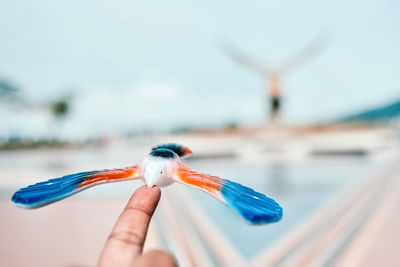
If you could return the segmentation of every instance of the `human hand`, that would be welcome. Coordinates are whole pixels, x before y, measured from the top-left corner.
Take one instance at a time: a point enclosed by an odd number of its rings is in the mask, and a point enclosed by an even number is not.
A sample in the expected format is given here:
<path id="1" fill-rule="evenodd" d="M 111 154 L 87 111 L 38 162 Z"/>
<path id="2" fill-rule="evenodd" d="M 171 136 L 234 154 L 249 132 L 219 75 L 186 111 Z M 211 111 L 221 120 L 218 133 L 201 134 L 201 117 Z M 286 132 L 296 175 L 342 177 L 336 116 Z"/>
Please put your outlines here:
<path id="1" fill-rule="evenodd" d="M 143 186 L 136 190 L 116 223 L 107 241 L 100 257 L 98 265 L 102 267 L 111 266 L 138 266 L 142 267 L 147 266 L 177 266 L 177 263 L 173 256 L 164 251 L 156 250 L 150 251 L 143 254 L 143 248 L 149 224 L 152 216 L 160 199 L 161 193 L 160 189 L 156 186 L 151 188 Z"/>

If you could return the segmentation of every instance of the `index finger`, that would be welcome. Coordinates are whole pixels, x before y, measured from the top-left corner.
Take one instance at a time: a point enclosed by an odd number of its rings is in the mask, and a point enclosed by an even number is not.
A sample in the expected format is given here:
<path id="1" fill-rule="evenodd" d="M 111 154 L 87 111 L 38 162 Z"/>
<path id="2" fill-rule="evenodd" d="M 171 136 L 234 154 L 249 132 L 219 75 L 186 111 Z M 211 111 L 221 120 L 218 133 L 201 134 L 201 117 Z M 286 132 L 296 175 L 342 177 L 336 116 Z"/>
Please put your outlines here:
<path id="1" fill-rule="evenodd" d="M 118 220 L 107 241 L 99 261 L 99 265 L 122 266 L 128 262 L 132 263 L 142 252 L 150 220 L 156 208 L 162 193 L 158 187 L 151 187 L 143 186 L 136 190 Z"/>

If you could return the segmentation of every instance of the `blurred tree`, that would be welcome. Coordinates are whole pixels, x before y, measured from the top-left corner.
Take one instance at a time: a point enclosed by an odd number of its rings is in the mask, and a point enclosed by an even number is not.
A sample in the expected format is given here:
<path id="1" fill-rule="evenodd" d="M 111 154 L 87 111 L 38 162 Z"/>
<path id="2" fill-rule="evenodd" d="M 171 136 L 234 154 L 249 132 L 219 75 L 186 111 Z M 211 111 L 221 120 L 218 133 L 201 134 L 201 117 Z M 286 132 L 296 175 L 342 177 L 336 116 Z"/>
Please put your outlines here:
<path id="1" fill-rule="evenodd" d="M 66 97 L 55 102 L 51 105 L 52 112 L 55 117 L 59 119 L 64 118 L 68 114 L 70 109 L 69 98 Z"/>
<path id="2" fill-rule="evenodd" d="M 0 79 L 0 97 L 15 97 L 19 90 L 17 86 L 10 82 L 6 80 L 2 79 Z"/>

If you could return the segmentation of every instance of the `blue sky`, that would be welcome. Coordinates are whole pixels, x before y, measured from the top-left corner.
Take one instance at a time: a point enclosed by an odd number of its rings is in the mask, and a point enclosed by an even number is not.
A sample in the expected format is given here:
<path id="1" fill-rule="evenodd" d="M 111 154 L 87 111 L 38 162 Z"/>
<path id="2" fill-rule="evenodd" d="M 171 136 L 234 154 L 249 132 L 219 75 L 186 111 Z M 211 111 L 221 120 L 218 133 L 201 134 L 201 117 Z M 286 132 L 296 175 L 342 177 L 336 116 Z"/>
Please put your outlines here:
<path id="1" fill-rule="evenodd" d="M 273 65 L 306 44 L 321 31 L 330 33 L 330 40 L 323 53 L 286 77 L 284 81 L 284 119 L 294 123 L 309 123 L 327 119 L 400 98 L 400 4 L 397 0 L 304 1 L 288 0 L 254 1 L 127 1 L 23 1 L 1 0 L 0 5 L 0 75 L 18 84 L 31 99 L 53 99 L 72 89 L 75 95 L 73 109 L 65 127 L 72 134 L 78 131 L 103 131 L 125 127 L 142 128 L 167 127 L 185 125 L 219 125 L 231 121 L 253 124 L 261 122 L 265 116 L 263 92 L 265 85 L 262 79 L 250 71 L 239 66 L 224 54 L 219 45 L 222 40 L 229 39 L 244 50 Z M 7 130 L 20 131 L 29 130 L 46 132 L 52 123 L 48 117 L 23 111 L 18 114 L 2 107 L 2 112 L 9 117 L 0 119 Z M 35 127 L 23 121 L 26 116 L 33 116 L 41 126 Z"/>

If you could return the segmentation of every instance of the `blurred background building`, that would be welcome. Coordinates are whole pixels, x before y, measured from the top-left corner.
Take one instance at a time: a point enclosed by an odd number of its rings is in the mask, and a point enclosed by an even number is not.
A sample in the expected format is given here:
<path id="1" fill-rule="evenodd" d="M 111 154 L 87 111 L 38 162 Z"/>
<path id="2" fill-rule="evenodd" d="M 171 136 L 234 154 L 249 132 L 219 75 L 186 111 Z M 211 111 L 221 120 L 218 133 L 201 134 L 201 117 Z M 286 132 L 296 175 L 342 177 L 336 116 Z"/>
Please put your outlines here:
<path id="1" fill-rule="evenodd" d="M 94 265 L 109 231 L 129 196 L 139 183 L 99 187 L 40 210 L 27 211 L 14 208 L 9 200 L 15 189 L 37 181 L 80 171 L 131 165 L 145 155 L 152 146 L 165 142 L 177 142 L 190 146 L 195 153 L 189 161 L 197 169 L 241 182 L 277 199 L 284 207 L 284 218 L 280 223 L 256 227 L 247 225 L 209 197 L 177 185 L 163 189 L 163 197 L 151 226 L 147 247 L 171 250 L 183 266 L 399 266 L 398 249 L 400 215 L 399 184 L 400 48 L 400 5 L 396 0 L 307 1 L 279 0 L 236 2 L 132 1 L 18 1 L 2 0 L 0 7 L 0 208 L 3 214 L 0 264 L 6 266 Z"/>

